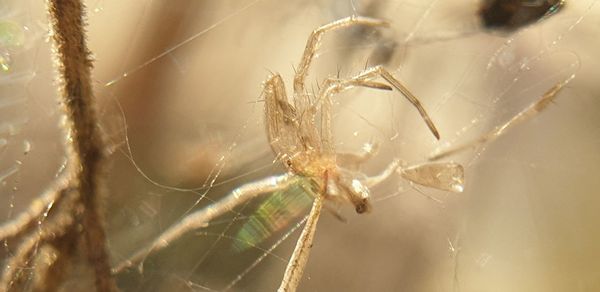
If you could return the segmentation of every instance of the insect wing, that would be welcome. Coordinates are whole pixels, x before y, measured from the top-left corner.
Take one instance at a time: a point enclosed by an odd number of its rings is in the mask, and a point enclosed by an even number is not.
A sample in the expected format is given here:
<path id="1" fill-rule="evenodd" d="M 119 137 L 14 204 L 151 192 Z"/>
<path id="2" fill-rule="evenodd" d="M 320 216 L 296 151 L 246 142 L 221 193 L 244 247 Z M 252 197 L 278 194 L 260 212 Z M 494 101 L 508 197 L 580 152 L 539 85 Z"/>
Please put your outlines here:
<path id="1" fill-rule="evenodd" d="M 441 162 L 439 163 L 428 163 L 417 165 L 402 169 L 400 171 L 402 177 L 412 182 L 425 186 L 447 191 L 458 192 L 462 192 L 464 188 L 464 170 L 461 164 L 453 162 Z"/>
<path id="2" fill-rule="evenodd" d="M 298 181 L 285 190 L 275 192 L 263 202 L 258 207 L 255 212 L 241 228 L 237 233 L 233 245 L 233 249 L 237 252 L 242 252 L 261 243 L 276 233 L 283 230 L 293 222 L 299 218 L 309 210 L 315 195 L 311 180 L 307 178 L 299 178 Z"/>

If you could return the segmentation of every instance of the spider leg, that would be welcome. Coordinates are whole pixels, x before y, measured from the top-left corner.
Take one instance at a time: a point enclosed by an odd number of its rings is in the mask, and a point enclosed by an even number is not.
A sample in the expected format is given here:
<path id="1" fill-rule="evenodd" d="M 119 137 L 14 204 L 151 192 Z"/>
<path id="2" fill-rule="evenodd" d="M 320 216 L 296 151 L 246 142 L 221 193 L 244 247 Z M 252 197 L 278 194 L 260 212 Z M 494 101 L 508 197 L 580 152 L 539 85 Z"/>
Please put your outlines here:
<path id="1" fill-rule="evenodd" d="M 546 108 L 556 97 L 559 92 L 570 80 L 574 78 L 574 74 L 565 80 L 557 84 L 544 93 L 539 100 L 531 104 L 513 117 L 508 121 L 477 139 L 471 142 L 441 151 L 439 151 L 430 156 L 429 160 L 432 161 L 438 160 L 460 152 L 467 149 L 476 147 L 483 144 L 491 142 L 503 134 L 509 129 L 527 120 L 536 115 Z"/>
<path id="2" fill-rule="evenodd" d="M 356 76 L 346 80 L 331 79 L 327 79 L 325 83 L 324 90 L 319 93 L 319 100 L 326 106 L 323 110 L 329 110 L 329 107 L 331 95 L 336 94 L 351 88 L 359 86 L 386 90 L 390 90 L 390 87 L 378 82 L 370 80 L 379 76 L 386 80 L 391 85 L 402 93 L 419 112 L 421 116 L 434 136 L 438 139 L 440 138 L 439 132 L 424 108 L 416 96 L 410 92 L 410 90 L 394 77 L 391 73 L 381 66 L 376 66 L 362 72 Z M 330 116 L 330 113 L 324 112 L 325 116 Z"/>
<path id="3" fill-rule="evenodd" d="M 322 88 L 318 95 L 317 102 L 310 107 L 313 109 L 320 104 L 321 108 L 321 140 L 323 152 L 325 153 L 334 154 L 331 112 L 332 110 L 332 101 L 331 97 L 334 95 L 355 87 L 362 87 L 385 90 L 393 90 L 388 85 L 370 80 L 368 77 L 359 76 L 348 79 L 343 79 L 329 78 L 324 81 Z"/>
<path id="4" fill-rule="evenodd" d="M 385 27 L 390 26 L 388 22 L 381 20 L 372 18 L 356 16 L 353 16 L 341 19 L 322 26 L 314 30 L 309 37 L 303 54 L 299 65 L 297 68 L 294 79 L 294 91 L 296 98 L 306 99 L 304 92 L 305 80 L 311 63 L 315 55 L 322 37 L 324 33 L 338 29 L 355 25 L 362 25 L 374 27 Z M 302 102 L 307 100 L 297 101 Z"/>
<path id="5" fill-rule="evenodd" d="M 273 192 L 285 189 L 294 182 L 293 176 L 288 174 L 278 176 L 270 177 L 254 182 L 243 185 L 233 190 L 224 198 L 188 215 L 176 224 L 167 229 L 150 244 L 138 251 L 133 255 L 120 263 L 112 269 L 112 274 L 117 274 L 139 262 L 143 261 L 147 256 L 164 248 L 174 241 L 190 231 L 207 226 L 211 220 L 233 210 L 237 206 L 259 195 Z"/>
<path id="6" fill-rule="evenodd" d="M 332 138 L 331 113 L 332 102 L 330 98 L 334 95 L 354 87 L 364 87 L 387 90 L 391 90 L 391 87 L 379 82 L 372 81 L 372 79 L 380 76 L 384 79 L 391 85 L 402 93 L 417 109 L 430 130 L 437 139 L 440 138 L 439 133 L 431 119 L 417 98 L 398 80 L 387 70 L 380 66 L 365 70 L 356 76 L 346 80 L 342 80 L 330 78 L 325 81 L 321 91 L 319 93 L 317 104 L 321 104 L 321 138 L 324 150 L 333 152 Z"/>
<path id="7" fill-rule="evenodd" d="M 361 165 L 374 156 L 378 152 L 379 148 L 379 143 L 368 143 L 364 145 L 364 146 L 361 152 L 356 153 L 352 152 L 346 153 L 336 153 L 336 162 L 340 165 L 347 169 L 354 171 L 358 171 L 360 169 Z"/>
<path id="8" fill-rule="evenodd" d="M 323 205 L 324 196 L 318 195 L 315 199 L 307 220 L 300 236 L 297 242 L 293 253 L 289 261 L 285 271 L 284 276 L 277 292 L 282 292 L 295 291 L 302 277 L 313 243 L 314 235 L 316 231 L 317 224 Z"/>
<path id="9" fill-rule="evenodd" d="M 416 108 L 423 119 L 434 136 L 439 140 L 440 136 L 438 131 L 431 119 L 422 105 L 416 96 L 387 70 L 380 66 L 378 66 L 371 68 L 364 71 L 354 78 L 361 79 L 371 79 L 376 76 L 380 76 L 385 80 L 391 85 L 403 94 L 410 103 Z"/>
<path id="10" fill-rule="evenodd" d="M 398 169 L 398 171 L 403 178 L 417 184 L 445 191 L 451 191 L 457 193 L 464 191 L 464 169 L 462 165 L 454 162 L 429 162 L 426 163 L 410 166 L 406 168 Z"/>
<path id="11" fill-rule="evenodd" d="M 382 172 L 377 175 L 365 178 L 365 185 L 369 188 L 370 188 L 379 184 L 386 180 L 388 178 L 396 172 L 396 171 L 400 166 L 400 161 L 398 160 L 393 160 Z"/>
<path id="12" fill-rule="evenodd" d="M 365 185 L 370 188 L 381 183 L 395 173 L 399 174 L 405 179 L 409 180 L 410 182 L 437 189 L 459 193 L 463 191 L 464 187 L 464 171 L 462 165 L 454 162 L 432 162 L 415 165 L 401 169 L 399 160 L 393 160 L 380 174 L 369 177 L 364 180 Z"/>

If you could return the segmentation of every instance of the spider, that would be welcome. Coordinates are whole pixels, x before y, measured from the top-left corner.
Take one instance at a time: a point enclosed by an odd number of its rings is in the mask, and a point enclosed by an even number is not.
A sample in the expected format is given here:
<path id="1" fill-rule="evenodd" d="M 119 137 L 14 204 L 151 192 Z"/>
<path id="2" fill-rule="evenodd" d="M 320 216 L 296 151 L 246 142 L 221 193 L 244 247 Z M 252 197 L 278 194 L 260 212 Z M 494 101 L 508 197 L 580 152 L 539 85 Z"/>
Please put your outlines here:
<path id="1" fill-rule="evenodd" d="M 373 156 L 376 150 L 367 149 L 361 153 L 337 153 L 334 146 L 332 128 L 332 96 L 357 86 L 380 90 L 399 90 L 416 109 L 434 136 L 439 140 L 439 134 L 433 122 L 417 98 L 397 79 L 388 71 L 380 66 L 369 68 L 348 79 L 330 78 L 323 81 L 317 94 L 309 94 L 305 89 L 305 81 L 321 39 L 325 33 L 350 26 L 388 27 L 389 23 L 382 20 L 357 16 L 350 16 L 316 28 L 309 37 L 298 67 L 294 76 L 292 102 L 288 100 L 283 80 L 279 74 L 273 74 L 265 81 L 263 90 L 265 119 L 267 137 L 272 151 L 287 170 L 285 174 L 268 177 L 239 186 L 222 199 L 188 215 L 180 221 L 163 232 L 159 237 L 114 268 L 112 273 L 118 273 L 143 260 L 146 256 L 163 248 L 187 232 L 207 226 L 213 219 L 260 195 L 285 190 L 301 178 L 310 180 L 311 193 L 315 194 L 312 207 L 287 267 L 279 291 L 294 291 L 300 281 L 310 250 L 324 201 L 350 203 L 357 213 L 367 213 L 372 209 L 369 189 L 396 174 L 412 182 L 437 189 L 456 192 L 463 192 L 463 166 L 453 162 L 430 162 L 402 168 L 398 160 L 393 160 L 379 175 L 367 176 L 359 171 L 359 166 Z M 480 143 L 492 140 L 509 127 L 543 109 L 570 79 L 555 86 L 537 102 L 496 131 L 486 135 Z M 457 151 L 453 149 L 431 158 L 435 160 Z M 376 81 L 380 77 L 384 82 Z"/>
<path id="2" fill-rule="evenodd" d="M 317 95 L 311 95 L 305 89 L 305 80 L 323 34 L 327 32 L 355 25 L 375 27 L 389 27 L 389 22 L 371 18 L 352 16 L 322 26 L 313 31 L 309 38 L 301 60 L 294 77 L 293 88 L 293 104 L 288 101 L 283 80 L 279 74 L 272 74 L 264 83 L 265 120 L 268 139 L 272 151 L 287 169 L 287 173 L 263 179 L 243 185 L 233 190 L 229 195 L 205 208 L 190 214 L 164 232 L 150 244 L 114 268 L 113 272 L 118 273 L 142 260 L 151 253 L 163 248 L 187 232 L 206 226 L 211 220 L 232 210 L 237 206 L 261 194 L 267 194 L 286 189 L 296 182 L 298 177 L 309 178 L 313 189 L 316 194 L 312 208 L 282 281 L 282 290 L 295 290 L 301 277 L 304 266 L 307 260 L 313 237 L 324 200 L 336 202 L 348 202 L 353 205 L 357 213 L 365 213 L 371 210 L 369 188 L 380 183 L 395 173 L 399 173 L 403 177 L 416 183 L 444 190 L 461 192 L 463 182 L 463 168 L 457 163 L 428 163 L 400 169 L 398 160 L 392 161 L 381 174 L 369 177 L 358 171 L 358 167 L 375 154 L 373 148 L 366 150 L 362 153 L 336 153 L 334 148 L 331 119 L 332 96 L 353 87 L 364 87 L 382 90 L 397 89 L 408 99 L 417 110 L 434 136 L 439 140 L 439 134 L 433 122 L 417 98 L 398 80 L 389 72 L 380 66 L 370 68 L 349 79 L 328 78 L 323 82 Z M 375 81 L 376 78 L 383 78 L 387 83 Z"/>

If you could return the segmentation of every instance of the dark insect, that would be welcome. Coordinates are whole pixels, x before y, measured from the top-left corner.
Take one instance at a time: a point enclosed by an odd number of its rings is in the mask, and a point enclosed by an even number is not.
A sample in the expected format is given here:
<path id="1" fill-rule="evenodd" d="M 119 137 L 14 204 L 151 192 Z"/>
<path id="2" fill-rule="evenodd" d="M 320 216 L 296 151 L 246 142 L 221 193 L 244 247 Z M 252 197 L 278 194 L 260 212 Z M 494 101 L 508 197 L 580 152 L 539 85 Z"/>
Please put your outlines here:
<path id="1" fill-rule="evenodd" d="M 483 26 L 489 29 L 496 29 L 512 31 L 532 23 L 546 18 L 557 13 L 565 4 L 565 0 L 483 0 L 479 13 Z"/>

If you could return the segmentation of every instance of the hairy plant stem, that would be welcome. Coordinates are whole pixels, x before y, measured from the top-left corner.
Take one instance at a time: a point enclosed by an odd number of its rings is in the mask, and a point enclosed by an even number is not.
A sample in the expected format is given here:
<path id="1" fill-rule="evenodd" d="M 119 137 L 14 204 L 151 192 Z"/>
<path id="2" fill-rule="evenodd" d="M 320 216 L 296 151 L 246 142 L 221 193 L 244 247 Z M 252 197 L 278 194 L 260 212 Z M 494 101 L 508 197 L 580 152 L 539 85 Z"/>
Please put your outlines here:
<path id="1" fill-rule="evenodd" d="M 78 239 L 83 240 L 88 261 L 95 273 L 96 281 L 96 290 L 101 291 L 117 291 L 116 284 L 110 273 L 109 259 L 106 247 L 106 238 L 100 208 L 100 188 L 102 181 L 102 163 L 105 155 L 104 151 L 105 147 L 102 135 L 98 128 L 90 75 L 91 75 L 92 61 L 86 43 L 84 25 L 84 7 L 81 0 L 48 0 L 47 7 L 50 23 L 54 57 L 59 79 L 59 97 L 67 117 L 65 128 L 67 136 L 67 153 L 69 160 L 69 170 L 73 175 L 73 183 L 79 194 L 79 199 L 83 207 L 81 214 L 77 214 L 82 226 L 82 236 Z"/>

